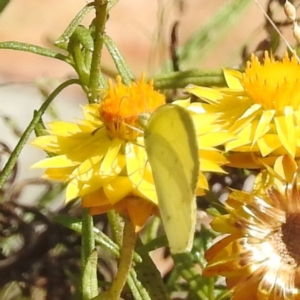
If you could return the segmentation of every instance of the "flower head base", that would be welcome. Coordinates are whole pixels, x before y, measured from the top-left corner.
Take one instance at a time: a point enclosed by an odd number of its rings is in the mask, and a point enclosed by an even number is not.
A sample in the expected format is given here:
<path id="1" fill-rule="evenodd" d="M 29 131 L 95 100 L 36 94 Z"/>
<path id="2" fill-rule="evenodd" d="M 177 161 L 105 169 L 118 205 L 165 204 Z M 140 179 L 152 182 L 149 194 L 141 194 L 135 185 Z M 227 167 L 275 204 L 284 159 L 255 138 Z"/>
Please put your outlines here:
<path id="1" fill-rule="evenodd" d="M 117 81 L 115 87 L 110 80 L 108 92 L 101 101 L 99 109 L 101 122 L 103 122 L 111 138 L 118 138 L 124 140 L 134 141 L 137 137 L 141 135 L 139 129 L 143 130 L 141 122 L 141 115 L 151 113 L 157 108 L 166 103 L 164 95 L 158 92 L 153 89 L 153 81 L 147 84 L 143 76 L 138 82 L 134 82 L 129 86 L 124 85 L 121 81 L 121 77 L 117 76 Z"/>
<path id="2" fill-rule="evenodd" d="M 295 57 L 290 58 L 286 55 L 281 61 L 277 61 L 266 53 L 263 64 L 259 62 L 257 58 L 253 55 L 247 65 L 244 73 L 233 70 L 223 70 L 228 87 L 215 89 L 192 86 L 187 90 L 205 101 L 199 104 L 206 113 L 216 114 L 218 118 L 217 122 L 219 127 L 235 135 L 236 138 L 224 143 L 226 151 L 230 151 L 229 160 L 231 165 L 236 167 L 259 168 L 265 165 L 273 165 L 277 158 L 287 154 L 294 158 L 300 157 L 300 138 L 298 133 L 300 129 L 300 65 Z"/>
<path id="3" fill-rule="evenodd" d="M 300 240 L 299 236 L 300 222 L 300 190 L 295 179 L 291 185 L 286 186 L 285 194 L 274 188 L 256 195 L 234 190 L 226 202 L 226 208 L 229 214 L 215 218 L 211 225 L 215 230 L 229 234 L 210 248 L 206 254 L 208 264 L 204 270 L 204 275 L 209 276 L 221 275 L 226 277 L 228 287 L 233 291 L 233 300 L 243 300 L 247 294 L 247 299 L 287 299 L 300 299 Z"/>

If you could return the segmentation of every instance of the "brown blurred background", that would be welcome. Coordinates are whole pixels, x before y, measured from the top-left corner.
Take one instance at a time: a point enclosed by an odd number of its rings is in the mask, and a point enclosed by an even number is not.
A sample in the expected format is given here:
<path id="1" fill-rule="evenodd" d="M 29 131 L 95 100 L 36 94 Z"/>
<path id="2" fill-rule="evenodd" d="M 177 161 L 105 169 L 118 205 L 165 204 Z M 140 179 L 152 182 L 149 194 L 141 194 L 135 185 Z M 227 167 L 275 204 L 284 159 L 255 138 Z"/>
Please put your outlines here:
<path id="1" fill-rule="evenodd" d="M 186 0 L 182 1 L 172 0 L 147 1 L 143 0 L 121 0 L 111 11 L 110 19 L 107 24 L 107 33 L 113 38 L 128 62 L 134 73 L 138 75 L 143 71 L 150 75 L 156 73 L 163 60 L 166 58 L 171 28 L 174 21 L 180 21 L 178 36 L 181 45 L 189 38 L 226 3 L 231 0 Z M 47 47 L 54 47 L 50 44 L 57 39 L 75 15 L 88 2 L 84 0 L 38 0 L 12 0 L 11 2 L 0 16 L 0 41 L 13 40 L 35 44 Z M 211 68 L 234 65 L 240 62 L 239 48 L 251 38 L 257 41 L 264 36 L 261 25 L 263 20 L 262 14 L 253 1 L 232 30 L 228 32 L 220 43 L 201 65 L 192 65 L 196 68 L 204 67 Z M 72 74 L 72 69 L 61 62 L 27 53 L 8 50 L 0 50 L 0 74 L 7 80 L 31 80 L 38 77 L 64 77 Z M 84 21 L 85 25 L 89 24 L 93 17 L 92 11 Z M 107 66 L 113 66 L 107 55 L 103 63 Z M 267 1 L 261 0 L 264 7 Z"/>

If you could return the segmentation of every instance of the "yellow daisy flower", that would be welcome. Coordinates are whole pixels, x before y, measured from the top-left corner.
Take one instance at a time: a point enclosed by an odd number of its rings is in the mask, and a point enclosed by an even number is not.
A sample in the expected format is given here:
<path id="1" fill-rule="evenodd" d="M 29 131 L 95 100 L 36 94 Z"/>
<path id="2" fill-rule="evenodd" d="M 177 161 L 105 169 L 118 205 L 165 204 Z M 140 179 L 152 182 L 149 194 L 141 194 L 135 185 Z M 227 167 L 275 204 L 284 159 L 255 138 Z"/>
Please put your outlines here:
<path id="1" fill-rule="evenodd" d="M 235 138 L 235 136 L 221 129 L 216 122 L 217 116 L 216 114 L 204 113 L 200 110 L 199 111 L 199 106 L 195 103 L 190 103 L 190 99 L 186 100 L 180 100 L 173 102 L 187 109 L 190 113 L 196 128 L 197 139 L 199 147 L 198 151 L 200 160 L 200 168 L 201 172 L 199 176 L 197 195 L 204 195 L 204 191 L 209 189 L 208 183 L 204 173 L 208 172 L 219 173 L 225 173 L 221 166 L 222 166 L 228 163 L 228 161 L 224 156 L 222 152 L 217 147 Z"/>
<path id="2" fill-rule="evenodd" d="M 198 103 L 205 113 L 217 114 L 219 127 L 237 136 L 237 138 L 224 143 L 226 152 L 231 151 L 228 159 L 231 165 L 242 168 L 259 168 L 265 165 L 273 165 L 277 158 L 287 154 L 294 158 L 298 158 L 300 154 L 300 85 L 299 81 L 300 75 L 300 66 L 296 57 L 285 55 L 281 61 L 277 61 L 266 53 L 262 64 L 253 54 L 243 73 L 235 70 L 224 70 L 224 75 L 229 88 L 210 88 L 191 86 L 187 88 L 189 92 L 202 99 L 205 103 Z"/>
<path id="3" fill-rule="evenodd" d="M 82 206 L 90 208 L 91 214 L 99 214 L 114 209 L 122 213 L 128 214 L 134 224 L 139 227 L 143 225 L 150 215 L 157 212 L 157 199 L 151 170 L 144 147 L 143 130 L 139 119 L 145 114 L 150 114 L 159 106 L 165 104 L 165 97 L 153 89 L 153 82 L 146 83 L 144 78 L 128 86 L 124 85 L 118 76 L 115 87 L 110 81 L 108 90 L 101 102 L 84 106 L 84 119 L 77 123 L 55 122 L 49 124 L 49 135 L 36 138 L 31 144 L 56 155 L 43 160 L 33 166 L 47 169 L 44 175 L 46 178 L 67 183 L 66 194 L 67 201 L 80 197 L 82 198 Z M 230 135 L 218 131 L 218 128 L 214 125 L 215 115 L 208 115 L 199 114 L 196 107 L 187 100 L 181 100 L 173 102 L 188 109 L 196 125 L 201 124 L 198 128 L 197 135 L 200 147 L 199 151 L 201 172 L 223 172 L 220 166 L 227 162 L 222 153 L 214 148 L 229 139 Z M 197 194 L 201 194 L 209 187 L 205 176 L 201 173 L 199 177 Z"/>
<path id="4" fill-rule="evenodd" d="M 202 274 L 206 276 L 212 276 L 221 275 L 226 277 L 226 283 L 232 294 L 232 300 L 256 299 L 273 300 L 291 300 L 300 299 L 300 242 L 299 238 L 300 218 L 300 191 L 296 176 L 292 183 L 286 186 L 282 193 L 276 187 L 260 193 L 252 194 L 240 191 L 232 191 L 225 205 L 229 214 L 216 217 L 212 223 L 212 228 L 228 235 L 208 249 L 206 256 L 208 263 Z"/>
<path id="5" fill-rule="evenodd" d="M 56 155 L 39 162 L 32 167 L 46 168 L 45 178 L 61 181 L 67 183 L 66 194 L 66 200 L 69 201 L 78 197 L 82 197 L 82 206 L 90 208 L 91 214 L 99 214 L 114 209 L 122 213 L 128 214 L 135 226 L 141 227 L 152 213 L 156 213 L 157 199 L 151 171 L 143 145 L 143 138 L 139 118 L 139 114 L 152 112 L 159 106 L 165 104 L 165 99 L 164 95 L 154 90 L 152 82 L 148 83 L 143 78 L 137 82 L 127 86 L 122 83 L 119 76 L 115 86 L 110 81 L 108 91 L 99 104 L 91 104 L 83 107 L 85 119 L 78 123 L 54 122 L 49 124 L 49 135 L 36 138 L 31 144 Z"/>

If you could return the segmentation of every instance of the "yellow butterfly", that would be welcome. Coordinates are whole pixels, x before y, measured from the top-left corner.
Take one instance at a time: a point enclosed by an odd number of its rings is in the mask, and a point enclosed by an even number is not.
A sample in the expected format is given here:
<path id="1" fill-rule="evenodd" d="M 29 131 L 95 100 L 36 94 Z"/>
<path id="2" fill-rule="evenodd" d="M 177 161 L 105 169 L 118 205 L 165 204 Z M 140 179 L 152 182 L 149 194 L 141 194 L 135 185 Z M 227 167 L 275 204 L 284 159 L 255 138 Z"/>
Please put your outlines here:
<path id="1" fill-rule="evenodd" d="M 152 172 L 159 204 L 160 213 L 171 251 L 174 254 L 191 250 L 194 236 L 196 221 L 196 204 L 195 193 L 199 172 L 199 163 L 198 148 L 195 129 L 192 119 L 187 110 L 177 105 L 167 104 L 156 109 L 149 119 L 148 123 L 144 131 L 145 146 Z"/>

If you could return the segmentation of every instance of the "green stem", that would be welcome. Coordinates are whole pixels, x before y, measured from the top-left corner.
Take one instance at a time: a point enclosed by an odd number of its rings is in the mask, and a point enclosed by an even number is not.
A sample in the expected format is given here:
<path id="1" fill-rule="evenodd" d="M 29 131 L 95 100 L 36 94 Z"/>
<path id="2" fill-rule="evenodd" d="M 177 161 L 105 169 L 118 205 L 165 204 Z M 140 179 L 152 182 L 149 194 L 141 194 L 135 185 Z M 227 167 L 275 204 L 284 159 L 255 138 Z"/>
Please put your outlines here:
<path id="1" fill-rule="evenodd" d="M 112 234 L 113 239 L 120 248 L 122 245 L 123 233 L 124 225 L 124 221 L 120 215 L 114 211 L 109 211 L 107 215 L 108 215 L 108 218 L 112 233 Z"/>
<path id="2" fill-rule="evenodd" d="M 10 173 L 14 167 L 20 154 L 28 139 L 30 135 L 36 126 L 40 121 L 42 116 L 48 107 L 60 92 L 68 86 L 74 84 L 79 84 L 79 81 L 76 79 L 72 79 L 63 83 L 56 88 L 49 96 L 46 100 L 41 106 L 39 110 L 34 113 L 34 117 L 22 135 L 16 146 L 12 152 L 9 158 L 0 175 L 0 189 L 2 188 Z"/>
<path id="3" fill-rule="evenodd" d="M 120 247 L 107 236 L 101 231 L 98 228 L 94 227 L 93 229 L 94 233 L 94 237 L 96 245 L 98 245 L 106 249 L 117 257 L 119 257 L 120 253 Z M 83 234 L 82 229 L 82 223 L 81 219 L 76 218 L 68 216 L 69 215 L 59 215 L 53 218 L 55 219 L 53 220 L 72 230 L 80 234 L 81 235 Z M 141 257 L 136 253 L 134 255 L 134 261 L 137 263 L 141 263 L 142 261 Z"/>
<path id="4" fill-rule="evenodd" d="M 95 3 L 96 16 L 94 21 L 95 27 L 95 40 L 90 73 L 90 77 L 89 86 L 91 95 L 88 100 L 92 103 L 98 99 L 98 95 L 100 87 L 104 88 L 106 86 L 102 86 L 105 84 L 103 78 L 101 71 L 101 58 L 103 43 L 103 38 L 104 32 L 107 16 L 107 6 L 108 2 L 105 0 L 96 0 Z"/>
<path id="5" fill-rule="evenodd" d="M 154 77 L 154 87 L 157 89 L 165 89 L 184 88 L 189 84 L 193 84 L 201 86 L 226 86 L 226 82 L 222 70 L 212 71 L 192 70 L 184 71 L 174 72 L 157 76 Z"/>
<path id="6" fill-rule="evenodd" d="M 89 212 L 89 209 L 83 209 L 82 224 L 82 235 L 81 254 L 82 276 L 81 289 L 82 287 L 82 296 L 83 300 L 88 300 L 94 298 L 98 294 L 97 271 L 97 263 L 90 263 L 90 259 L 95 261 L 95 243 L 93 227 L 93 219 Z M 89 274 L 89 278 L 86 279 L 85 274 Z"/>
<path id="7" fill-rule="evenodd" d="M 89 209 L 83 209 L 82 224 L 82 241 L 81 262 L 84 266 L 87 260 L 87 259 L 95 247 L 94 235 L 93 228 L 93 219 L 91 215 L 89 213 Z"/>
<path id="8" fill-rule="evenodd" d="M 51 58 L 54 58 L 70 63 L 68 57 L 56 51 L 41 47 L 36 45 L 12 41 L 7 41 L 5 42 L 1 42 L 0 45 L 0 49 L 8 49 L 22 51 L 28 52 L 39 55 L 44 56 Z"/>
<path id="9" fill-rule="evenodd" d="M 125 223 L 123 235 L 123 241 L 121 249 L 118 270 L 109 292 L 109 298 L 107 299 L 114 300 L 119 300 L 130 270 L 132 262 L 136 240 L 137 234 L 136 236 L 135 228 L 129 218 L 125 218 Z"/>
<path id="10" fill-rule="evenodd" d="M 215 282 L 215 278 L 209 278 L 208 281 L 208 294 L 207 292 L 208 299 L 213 300 L 215 299 L 214 290 Z"/>

